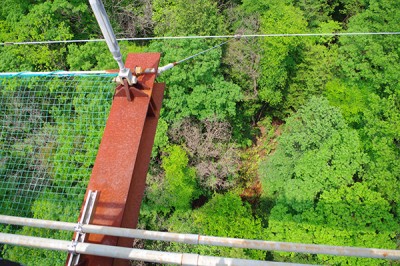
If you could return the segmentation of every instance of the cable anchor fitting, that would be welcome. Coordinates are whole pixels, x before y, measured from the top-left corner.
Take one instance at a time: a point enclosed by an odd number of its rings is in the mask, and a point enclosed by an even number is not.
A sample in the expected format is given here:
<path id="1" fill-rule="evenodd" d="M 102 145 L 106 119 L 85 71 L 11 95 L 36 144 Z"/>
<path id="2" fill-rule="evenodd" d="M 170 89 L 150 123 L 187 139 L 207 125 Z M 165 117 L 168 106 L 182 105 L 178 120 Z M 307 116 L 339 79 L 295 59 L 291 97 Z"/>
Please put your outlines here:
<path id="1" fill-rule="evenodd" d="M 129 68 L 125 68 L 124 66 L 124 68 L 120 70 L 118 75 L 115 79 L 115 81 L 119 84 L 124 85 L 124 81 L 125 79 L 130 86 L 137 84 L 138 79 L 136 75 L 132 74 L 131 70 Z"/>

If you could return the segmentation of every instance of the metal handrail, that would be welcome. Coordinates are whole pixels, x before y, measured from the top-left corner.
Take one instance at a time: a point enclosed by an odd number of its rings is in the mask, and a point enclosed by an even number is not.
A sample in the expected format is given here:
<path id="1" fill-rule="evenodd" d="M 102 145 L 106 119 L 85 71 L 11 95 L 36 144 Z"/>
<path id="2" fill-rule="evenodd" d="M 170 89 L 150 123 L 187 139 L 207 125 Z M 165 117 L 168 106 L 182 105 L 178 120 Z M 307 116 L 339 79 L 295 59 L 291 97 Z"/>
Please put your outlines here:
<path id="1" fill-rule="evenodd" d="M 257 240 L 231 238 L 225 237 L 221 237 L 207 236 L 195 234 L 186 234 L 135 229 L 113 227 L 88 224 L 82 224 L 63 222 L 0 215 L 0 223 L 43 228 L 70 231 L 76 231 L 78 227 L 80 232 L 130 238 L 135 238 L 151 240 L 157 240 L 198 245 L 207 245 L 254 249 L 272 251 L 280 251 L 315 254 L 322 254 L 342 256 L 360 257 L 386 259 L 396 260 L 400 260 L 400 250 L 369 248 L 308 244 L 284 242 Z"/>

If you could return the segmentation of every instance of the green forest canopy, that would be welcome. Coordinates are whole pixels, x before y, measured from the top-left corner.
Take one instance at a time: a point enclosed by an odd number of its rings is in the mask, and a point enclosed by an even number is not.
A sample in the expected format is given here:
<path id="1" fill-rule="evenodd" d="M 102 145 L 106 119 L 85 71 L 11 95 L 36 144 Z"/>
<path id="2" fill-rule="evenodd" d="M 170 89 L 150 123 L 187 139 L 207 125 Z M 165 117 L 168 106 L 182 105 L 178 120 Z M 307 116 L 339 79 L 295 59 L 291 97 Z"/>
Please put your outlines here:
<path id="1" fill-rule="evenodd" d="M 140 227 L 148 229 L 296 242 L 399 249 L 400 207 L 400 84 L 400 35 L 370 36 L 253 38 L 231 41 L 227 46 L 217 49 L 165 73 L 160 80 L 168 84 L 153 152 L 146 193 L 141 212 Z M 398 31 L 400 23 L 400 2 L 388 0 L 288 0 L 284 1 L 220 0 L 147 0 L 123 1 L 104 0 L 117 37 L 134 37 L 268 33 L 301 33 Z M 102 36 L 87 1 L 73 0 L 36 1 L 24 0 L 4 0 L 0 8 L 0 42 L 45 40 L 88 39 Z M 104 43 L 14 46 L 0 45 L 0 72 L 24 71 L 112 69 L 117 67 Z M 204 254 L 284 261 L 339 265 L 379 265 L 389 263 L 381 260 L 324 256 L 298 255 L 289 253 L 240 251 L 149 242 L 143 242 L 144 247 L 162 250 L 182 250 Z M 162 53 L 162 64 L 173 62 L 217 44 L 219 40 L 170 40 L 145 42 L 121 42 L 121 48 L 125 56 L 129 52 L 156 51 Z M 30 265 L 50 265 L 56 261 L 62 266 L 66 255 L 45 251 L 8 247 L 2 250 L 3 256 Z M 33 216 L 39 217 L 49 203 L 37 202 L 32 208 Z M 63 219 L 69 210 L 65 208 L 64 213 L 42 218 Z M 262 186 L 247 197 L 245 192 L 257 186 L 260 181 Z M 48 236 L 40 230 L 39 235 Z"/>

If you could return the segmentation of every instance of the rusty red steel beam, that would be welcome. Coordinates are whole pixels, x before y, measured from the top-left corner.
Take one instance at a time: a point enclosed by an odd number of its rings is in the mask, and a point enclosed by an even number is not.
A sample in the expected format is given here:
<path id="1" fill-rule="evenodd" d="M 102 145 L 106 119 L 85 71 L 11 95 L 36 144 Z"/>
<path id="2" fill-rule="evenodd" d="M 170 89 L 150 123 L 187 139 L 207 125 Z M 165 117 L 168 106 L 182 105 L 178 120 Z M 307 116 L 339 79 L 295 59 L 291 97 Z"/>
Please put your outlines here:
<path id="1" fill-rule="evenodd" d="M 98 225 L 129 228 L 136 228 L 142 199 L 145 187 L 145 182 L 161 106 L 165 87 L 165 84 L 155 84 L 155 80 L 160 58 L 160 53 L 147 53 L 143 54 L 128 54 L 125 66 L 133 70 L 137 67 L 155 69 L 155 73 L 149 73 L 139 76 L 137 86 L 129 88 L 129 96 L 123 86 L 117 87 L 101 142 L 87 189 L 86 196 L 89 190 L 99 191 L 96 207 L 92 215 L 91 224 Z M 86 242 L 90 243 L 126 247 L 132 247 L 133 239 L 105 235 L 89 234 Z M 129 265 L 129 261 L 104 257 L 86 255 L 81 257 L 81 265 L 93 266 L 98 265 L 107 266 L 116 265 L 120 266 Z"/>

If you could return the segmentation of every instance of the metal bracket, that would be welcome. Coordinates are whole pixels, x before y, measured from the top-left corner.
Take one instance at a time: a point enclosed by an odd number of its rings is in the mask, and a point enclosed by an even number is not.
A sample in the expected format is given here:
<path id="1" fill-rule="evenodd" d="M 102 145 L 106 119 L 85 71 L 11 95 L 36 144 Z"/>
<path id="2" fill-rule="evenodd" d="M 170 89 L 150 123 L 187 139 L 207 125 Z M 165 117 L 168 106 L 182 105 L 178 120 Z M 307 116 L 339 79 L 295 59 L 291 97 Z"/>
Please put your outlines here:
<path id="1" fill-rule="evenodd" d="M 148 97 L 148 94 L 147 94 L 141 90 L 145 89 L 149 89 L 143 83 L 139 82 L 135 84 L 132 86 L 131 87 L 126 79 L 124 79 L 123 82 L 123 84 L 120 84 L 116 89 L 116 93 L 118 93 L 122 90 L 124 91 L 128 101 L 131 102 L 132 102 L 135 97 Z M 149 73 L 144 73 L 147 74 L 151 74 Z"/>
<path id="2" fill-rule="evenodd" d="M 122 73 L 125 73 L 120 71 L 118 76 L 115 78 L 115 82 L 121 85 L 123 85 L 126 81 L 129 85 L 133 86 L 131 85 L 137 84 L 137 82 L 138 80 L 136 75 L 133 75 L 129 69 L 125 68 L 125 70 L 129 70 L 124 74 Z"/>
<path id="3" fill-rule="evenodd" d="M 133 74 L 129 68 L 125 68 L 121 70 L 120 70 L 118 75 L 114 80 L 117 84 L 123 85 L 127 82 L 130 86 L 134 85 L 138 83 L 138 76 L 148 74 L 152 74 L 156 73 L 156 72 L 155 68 L 147 68 L 143 70 L 141 67 L 136 66 L 133 71 Z"/>
<path id="4" fill-rule="evenodd" d="M 75 227 L 76 236 L 72 243 L 68 248 L 68 250 L 70 254 L 67 266 L 73 266 L 78 265 L 80 257 L 80 256 L 81 255 L 76 253 L 76 246 L 79 242 L 83 243 L 84 242 L 86 237 L 86 233 L 83 230 L 83 225 L 88 224 L 91 222 L 93 214 L 96 204 L 98 193 L 98 191 L 95 191 L 89 190 L 85 204 L 80 221 L 79 221 Z"/>
<path id="5" fill-rule="evenodd" d="M 121 76 L 121 71 L 119 72 L 119 76 L 117 76 L 114 80 L 119 86 L 117 87 L 117 91 L 121 90 L 120 89 L 124 90 L 126 96 L 128 101 L 131 102 L 135 96 L 141 97 L 145 97 L 148 96 L 144 93 L 140 92 L 140 90 L 145 88 L 142 84 L 138 82 L 138 77 L 142 75 L 148 74 L 152 74 L 156 73 L 154 68 L 147 68 L 144 70 L 139 66 L 135 66 L 133 69 L 133 74 L 128 67 L 124 69 L 129 71 L 128 76 L 129 77 L 125 77 Z M 133 92 L 130 91 L 133 90 Z"/>
<path id="6" fill-rule="evenodd" d="M 73 240 L 72 240 L 70 245 L 68 245 L 68 251 L 71 255 L 71 257 L 79 255 L 76 252 L 77 241 Z M 68 263 L 69 266 L 70 264 L 70 263 L 71 259 L 70 259 Z M 75 264 L 71 264 L 72 265 L 77 265 Z"/>
<path id="7" fill-rule="evenodd" d="M 132 96 L 130 91 L 128 82 L 125 80 L 124 79 L 123 88 L 126 94 L 127 98 L 128 101 L 132 101 Z"/>
<path id="8" fill-rule="evenodd" d="M 79 234 L 82 234 L 83 232 L 82 224 L 79 222 L 79 223 L 75 225 L 74 229 L 76 229 L 74 231 Z"/>

